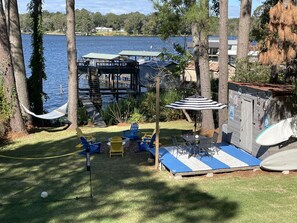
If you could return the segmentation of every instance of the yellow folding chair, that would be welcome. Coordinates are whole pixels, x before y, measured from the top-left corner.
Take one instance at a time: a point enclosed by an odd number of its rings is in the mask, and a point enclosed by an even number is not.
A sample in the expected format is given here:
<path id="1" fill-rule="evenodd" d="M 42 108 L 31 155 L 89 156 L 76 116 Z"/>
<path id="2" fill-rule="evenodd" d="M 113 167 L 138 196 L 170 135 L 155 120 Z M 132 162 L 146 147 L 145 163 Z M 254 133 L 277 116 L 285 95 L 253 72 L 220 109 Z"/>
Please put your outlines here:
<path id="1" fill-rule="evenodd" d="M 110 141 L 110 158 L 113 155 L 121 155 L 123 158 L 124 152 L 123 141 L 121 137 L 114 136 L 116 137 L 112 137 Z"/>

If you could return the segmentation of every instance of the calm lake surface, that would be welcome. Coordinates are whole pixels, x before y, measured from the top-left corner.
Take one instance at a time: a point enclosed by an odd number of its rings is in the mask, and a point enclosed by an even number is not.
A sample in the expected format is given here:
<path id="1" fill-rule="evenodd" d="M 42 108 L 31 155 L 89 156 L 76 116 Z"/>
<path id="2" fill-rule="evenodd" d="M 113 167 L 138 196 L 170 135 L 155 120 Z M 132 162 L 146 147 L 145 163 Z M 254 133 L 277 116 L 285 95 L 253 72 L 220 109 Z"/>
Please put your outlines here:
<path id="1" fill-rule="evenodd" d="M 44 102 L 44 106 L 45 110 L 49 111 L 60 106 L 66 102 L 68 97 L 67 49 L 66 42 L 66 36 L 46 35 L 44 37 L 44 45 L 45 69 L 47 78 L 44 82 L 44 91 L 49 96 L 48 100 Z M 86 36 L 76 36 L 77 48 L 77 58 L 79 59 L 84 55 L 92 52 L 97 53 L 117 54 L 123 50 L 134 50 L 157 51 L 162 51 L 164 47 L 170 52 L 174 53 L 172 45 L 174 43 L 184 44 L 185 39 L 181 37 L 175 37 L 165 41 L 162 40 L 158 37 L 128 37 L 124 36 L 120 37 L 116 36 L 110 37 Z M 22 35 L 24 54 L 26 67 L 26 71 L 28 78 L 31 74 L 31 70 L 28 66 L 32 51 L 31 42 L 31 35 Z M 61 86 L 62 86 L 64 93 L 60 93 Z"/>

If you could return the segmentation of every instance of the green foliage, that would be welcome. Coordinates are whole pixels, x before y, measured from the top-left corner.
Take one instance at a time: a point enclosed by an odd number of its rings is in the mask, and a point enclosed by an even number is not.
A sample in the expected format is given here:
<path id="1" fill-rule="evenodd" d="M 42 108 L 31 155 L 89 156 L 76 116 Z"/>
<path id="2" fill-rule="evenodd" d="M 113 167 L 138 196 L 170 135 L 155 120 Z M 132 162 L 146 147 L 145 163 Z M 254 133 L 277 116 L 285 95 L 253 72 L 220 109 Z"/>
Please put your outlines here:
<path id="1" fill-rule="evenodd" d="M 12 104 L 7 101 L 5 95 L 4 88 L 3 77 L 4 76 L 0 75 L 0 122 L 6 122 L 4 121 L 8 120 L 12 113 Z"/>
<path id="2" fill-rule="evenodd" d="M 280 1 L 278 0 L 265 0 L 267 1 L 263 2 L 263 5 L 259 6 L 254 12 L 254 17 L 251 30 L 251 39 L 260 42 L 264 40 L 267 36 L 269 33 L 268 27 L 267 25 L 269 22 L 269 11 L 271 7 L 272 7 Z"/>
<path id="3" fill-rule="evenodd" d="M 11 112 L 12 111 L 11 108 L 10 104 L 8 103 L 5 97 L 4 92 L 3 76 L 0 73 L 0 141 L 4 138 L 7 131 L 9 127 L 8 122 Z"/>
<path id="4" fill-rule="evenodd" d="M 101 114 L 103 118 L 107 125 L 109 125 L 127 122 L 133 113 L 135 106 L 136 102 L 134 98 L 130 97 L 127 99 L 118 101 L 110 104 L 106 106 L 107 107 L 101 110 Z"/>
<path id="5" fill-rule="evenodd" d="M 166 51 L 168 50 L 164 50 L 163 53 L 167 58 L 168 59 L 176 62 L 177 64 L 172 71 L 172 75 L 176 77 L 180 77 L 180 75 L 184 75 L 186 67 L 187 67 L 192 58 L 192 55 L 190 51 L 184 46 L 182 46 L 179 44 L 174 43 L 174 45 L 173 46 L 176 52 L 175 54 L 171 54 Z"/>
<path id="6" fill-rule="evenodd" d="M 138 12 L 134 13 L 131 13 L 129 17 L 126 19 L 124 27 L 125 31 L 129 34 L 137 35 L 142 33 L 142 28 L 144 24 L 145 18 L 146 17 L 142 14 Z"/>
<path id="7" fill-rule="evenodd" d="M 81 124 L 86 124 L 88 121 L 88 117 L 86 109 L 83 107 L 79 107 L 77 113 L 78 111 L 78 123 Z"/>
<path id="8" fill-rule="evenodd" d="M 181 118 L 182 116 L 182 111 L 169 108 L 165 108 L 165 106 L 171 103 L 179 100 L 182 99 L 181 94 L 178 90 L 169 90 L 171 91 L 167 91 L 161 92 L 160 99 L 160 120 L 163 121 L 168 121 L 177 120 Z"/>
<path id="9" fill-rule="evenodd" d="M 78 10 L 75 10 L 76 21 L 75 26 L 76 31 L 80 32 L 84 34 L 88 34 L 92 32 L 92 30 L 94 27 L 94 23 L 92 13 L 88 11 L 85 9 L 80 9 L 82 10 L 76 9 Z"/>
<path id="10" fill-rule="evenodd" d="M 140 112 L 139 114 L 139 109 L 136 109 L 135 107 L 134 112 L 130 117 L 129 120 L 130 123 L 136 123 L 134 122 L 139 123 L 145 122 L 144 121 L 144 119 L 142 114 Z"/>
<path id="11" fill-rule="evenodd" d="M 262 65 L 257 62 L 250 62 L 246 60 L 248 59 L 244 59 L 236 62 L 236 73 L 234 77 L 231 79 L 234 81 L 241 82 L 260 83 L 267 83 L 269 82 L 270 74 L 270 68 L 267 66 Z"/>
<path id="12" fill-rule="evenodd" d="M 140 97 L 136 99 L 134 98 L 130 98 L 109 104 L 106 108 L 102 109 L 101 114 L 103 118 L 107 125 L 111 125 L 126 122 L 154 122 L 156 117 L 156 95 L 154 91 L 149 91 L 144 94 Z M 179 100 L 183 97 L 183 93 L 179 90 L 168 90 L 166 91 L 161 91 L 160 98 L 160 121 L 167 121 L 174 120 L 178 119 L 182 117 L 182 112 L 178 110 L 170 109 L 165 108 L 165 105 L 169 104 L 175 101 Z"/>
<path id="13" fill-rule="evenodd" d="M 118 15 L 111 13 L 104 15 L 98 12 L 93 13 L 84 9 L 76 10 L 76 31 L 85 34 L 90 34 L 94 32 L 95 28 L 100 26 L 113 28 L 116 31 L 123 29 L 127 29 L 126 31 L 134 35 L 158 35 L 162 33 L 162 37 L 166 39 L 167 37 L 175 35 L 189 35 L 191 32 L 191 26 L 183 14 L 186 10 L 185 6 L 190 4 L 186 3 L 181 7 L 177 7 L 178 1 L 172 1 L 174 4 L 167 3 L 170 8 L 155 6 L 158 11 L 148 15 L 140 14 L 142 13 L 133 13 Z M 59 12 L 51 13 L 47 11 L 43 11 L 42 20 L 42 24 L 44 32 L 60 32 L 64 33 L 66 30 L 66 14 Z M 29 14 L 21 14 L 20 17 L 21 28 L 23 32 L 32 32 L 32 18 L 30 18 Z M 237 36 L 238 28 L 238 18 L 230 18 L 228 24 L 228 35 Z M 219 18 L 210 15 L 211 23 L 209 33 L 211 35 L 218 35 L 218 24 Z M 214 1 L 211 6 L 212 13 L 215 7 L 217 7 L 216 0 Z"/>
<path id="14" fill-rule="evenodd" d="M 156 96 L 155 92 L 149 91 L 142 95 L 139 102 L 139 107 L 140 113 L 142 113 L 144 117 L 145 121 L 151 122 L 155 121 L 156 110 Z"/>
<path id="15" fill-rule="evenodd" d="M 182 115 L 181 111 L 172 109 L 165 108 L 165 105 L 169 104 L 182 98 L 182 94 L 180 90 L 172 89 L 174 90 L 161 91 L 160 94 L 160 121 L 167 121 L 174 120 L 178 119 L 182 117 Z M 144 121 L 150 122 L 154 122 L 156 117 L 156 96 L 155 92 L 151 91 L 146 93 L 141 97 L 141 98 L 139 102 L 139 108 L 141 114 L 142 112 L 144 119 Z"/>

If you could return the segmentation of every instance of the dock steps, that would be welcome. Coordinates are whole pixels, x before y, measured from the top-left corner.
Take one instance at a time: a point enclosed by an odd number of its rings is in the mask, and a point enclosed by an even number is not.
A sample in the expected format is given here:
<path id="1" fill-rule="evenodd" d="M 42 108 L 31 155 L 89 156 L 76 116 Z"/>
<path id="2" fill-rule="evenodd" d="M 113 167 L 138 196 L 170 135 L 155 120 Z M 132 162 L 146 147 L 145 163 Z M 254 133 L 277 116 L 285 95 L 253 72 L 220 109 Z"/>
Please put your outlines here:
<path id="1" fill-rule="evenodd" d="M 79 94 L 79 99 L 83 105 L 87 112 L 87 115 L 91 118 L 94 125 L 98 127 L 106 127 L 106 124 L 101 117 L 100 114 L 92 102 L 89 96 L 84 94 Z"/>

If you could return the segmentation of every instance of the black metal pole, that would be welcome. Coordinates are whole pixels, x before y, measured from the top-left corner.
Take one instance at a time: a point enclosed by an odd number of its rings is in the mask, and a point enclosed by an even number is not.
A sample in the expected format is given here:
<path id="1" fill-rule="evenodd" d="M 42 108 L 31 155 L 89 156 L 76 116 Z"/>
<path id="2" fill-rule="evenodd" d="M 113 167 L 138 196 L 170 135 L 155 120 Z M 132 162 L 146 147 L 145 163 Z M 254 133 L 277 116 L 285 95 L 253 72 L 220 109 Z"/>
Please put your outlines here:
<path id="1" fill-rule="evenodd" d="M 92 189 L 92 184 L 91 169 L 90 154 L 90 150 L 89 146 L 86 150 L 86 168 L 88 172 L 89 170 L 89 177 L 90 193 L 90 198 L 93 198 Z"/>

